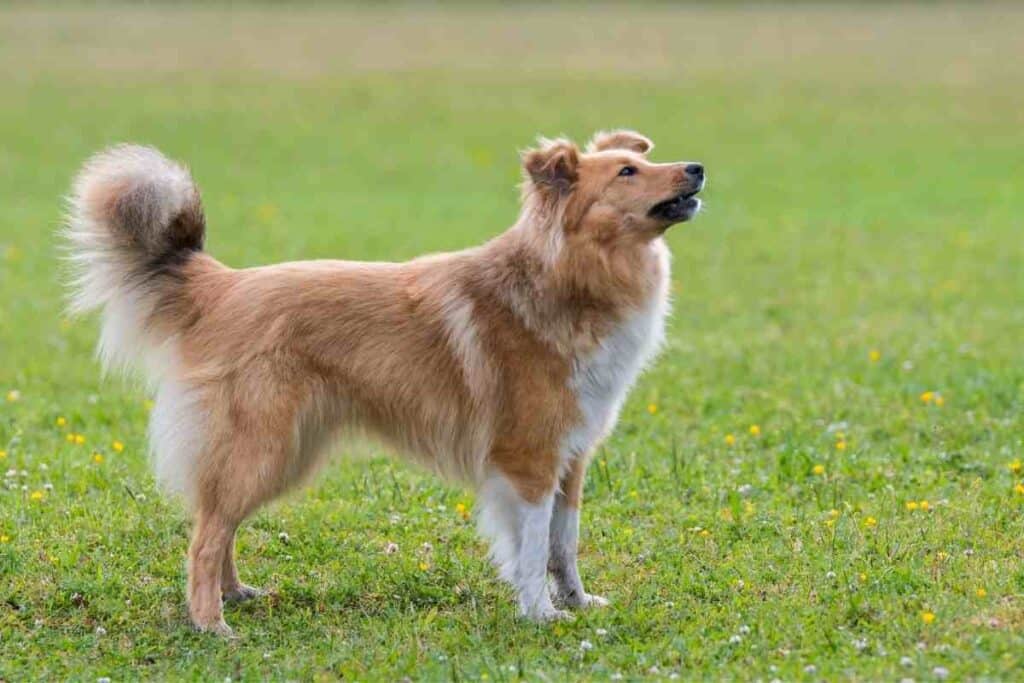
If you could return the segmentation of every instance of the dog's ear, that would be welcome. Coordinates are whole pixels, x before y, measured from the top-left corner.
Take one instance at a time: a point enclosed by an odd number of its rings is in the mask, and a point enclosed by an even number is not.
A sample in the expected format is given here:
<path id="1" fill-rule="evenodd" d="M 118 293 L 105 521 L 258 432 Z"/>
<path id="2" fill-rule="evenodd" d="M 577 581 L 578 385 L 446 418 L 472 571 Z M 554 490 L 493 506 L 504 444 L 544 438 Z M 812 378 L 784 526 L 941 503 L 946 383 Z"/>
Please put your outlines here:
<path id="1" fill-rule="evenodd" d="M 550 140 L 541 138 L 537 148 L 526 150 L 522 155 L 523 168 L 528 178 L 540 189 L 554 191 L 560 194 L 567 194 L 573 187 L 577 179 L 577 168 L 579 161 L 579 150 L 573 142 L 565 139 Z"/>
<path id="2" fill-rule="evenodd" d="M 587 146 L 587 152 L 597 152 L 612 149 L 627 149 L 645 155 L 653 149 L 654 145 L 650 139 L 634 131 L 626 130 L 616 130 L 612 131 L 602 131 L 595 134 Z"/>

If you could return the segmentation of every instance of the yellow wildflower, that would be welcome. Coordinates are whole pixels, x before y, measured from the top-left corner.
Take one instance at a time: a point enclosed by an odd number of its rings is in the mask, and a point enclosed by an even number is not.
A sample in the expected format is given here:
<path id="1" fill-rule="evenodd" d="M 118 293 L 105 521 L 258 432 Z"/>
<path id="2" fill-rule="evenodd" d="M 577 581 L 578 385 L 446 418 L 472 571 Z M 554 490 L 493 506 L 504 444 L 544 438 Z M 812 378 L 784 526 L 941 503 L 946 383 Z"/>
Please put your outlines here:
<path id="1" fill-rule="evenodd" d="M 914 511 L 918 509 L 919 505 L 916 501 L 909 501 L 905 504 L 907 511 Z"/>
<path id="2" fill-rule="evenodd" d="M 21 396 L 19 390 L 9 390 L 6 395 L 6 400 L 9 402 L 17 402 Z"/>
<path id="3" fill-rule="evenodd" d="M 117 440 L 112 441 L 112 447 L 114 451 L 119 453 L 124 450 L 124 444 Z"/>
<path id="4" fill-rule="evenodd" d="M 869 353 L 869 360 L 874 363 L 879 361 L 881 357 L 881 352 L 876 349 L 872 349 Z"/>
<path id="5" fill-rule="evenodd" d="M 752 436 L 757 437 L 761 435 L 761 430 L 760 425 L 754 424 L 749 427 L 749 432 Z"/>
<path id="6" fill-rule="evenodd" d="M 935 614 L 929 611 L 923 611 L 921 614 L 921 619 L 926 625 L 931 624 L 935 621 L 936 617 Z"/>
<path id="7" fill-rule="evenodd" d="M 976 590 L 976 594 L 978 598 L 984 598 L 988 595 L 986 589 L 982 587 L 978 587 Z"/>
<path id="8" fill-rule="evenodd" d="M 429 569 L 429 564 L 426 562 L 420 562 L 419 565 L 419 569 L 422 571 L 428 571 Z"/>
<path id="9" fill-rule="evenodd" d="M 699 533 L 700 536 L 706 538 L 710 536 L 711 532 L 707 529 L 702 529 Z"/>
<path id="10" fill-rule="evenodd" d="M 934 392 L 930 391 L 924 391 L 920 396 L 921 401 L 926 404 L 931 403 L 934 397 Z"/>
<path id="11" fill-rule="evenodd" d="M 10 541 L 10 537 L 8 535 L 4 534 L 0 536 L 0 544 L 5 544 L 9 542 Z"/>
<path id="12" fill-rule="evenodd" d="M 865 528 L 874 528 L 877 524 L 877 519 L 871 516 L 869 516 L 864 519 L 863 524 Z"/>
<path id="13" fill-rule="evenodd" d="M 103 454 L 96 452 L 92 453 L 92 461 L 96 464 L 102 464 L 104 460 Z"/>
<path id="14" fill-rule="evenodd" d="M 66 440 L 70 443 L 74 443 L 75 441 L 75 435 L 74 433 L 70 433 L 66 435 Z"/>
<path id="15" fill-rule="evenodd" d="M 1015 485 L 1014 490 L 1017 494 L 1024 495 L 1024 483 L 1019 483 Z"/>
<path id="16" fill-rule="evenodd" d="M 1016 459 L 1007 465 L 1008 469 L 1015 474 L 1021 472 L 1023 466 L 1020 459 Z"/>
<path id="17" fill-rule="evenodd" d="M 726 445 L 731 446 L 735 445 L 736 439 L 734 435 L 730 433 L 725 436 L 724 438 Z"/>
<path id="18" fill-rule="evenodd" d="M 925 500 L 921 500 L 919 503 L 919 506 L 922 511 L 928 511 L 930 507 L 929 501 Z"/>
<path id="19" fill-rule="evenodd" d="M 652 415 L 656 414 L 658 410 L 658 406 L 654 403 L 650 403 L 649 405 L 648 403 L 647 409 L 648 413 Z"/>
<path id="20" fill-rule="evenodd" d="M 845 440 L 840 440 L 836 442 L 835 447 L 836 449 L 841 451 L 846 449 L 847 444 Z"/>
<path id="21" fill-rule="evenodd" d="M 862 572 L 863 573 L 860 573 L 858 577 L 861 582 L 866 582 L 867 580 L 867 574 Z"/>
<path id="22" fill-rule="evenodd" d="M 56 426 L 58 427 L 62 427 L 66 426 L 67 422 L 66 418 L 62 416 L 56 419 Z"/>
<path id="23" fill-rule="evenodd" d="M 0 450 L 0 459 L 5 459 L 7 456 L 7 452 L 4 450 Z"/>
<path id="24" fill-rule="evenodd" d="M 944 399 L 942 395 L 940 394 L 936 394 L 934 398 L 934 403 L 935 405 L 940 407 L 944 405 Z"/>
<path id="25" fill-rule="evenodd" d="M 77 445 L 81 445 L 85 443 L 86 439 L 83 434 L 74 434 L 74 443 Z"/>
<path id="26" fill-rule="evenodd" d="M 262 222 L 271 222 L 278 216 L 278 207 L 270 203 L 263 203 L 257 207 L 257 215 Z"/>
<path id="27" fill-rule="evenodd" d="M 44 497 L 44 493 L 40 490 L 35 490 L 30 495 L 30 499 L 34 501 L 41 501 Z"/>
<path id="28" fill-rule="evenodd" d="M 828 514 L 830 518 L 834 519 L 838 518 L 841 514 L 839 510 L 835 509 L 831 509 Z"/>
<path id="29" fill-rule="evenodd" d="M 818 475 L 825 475 L 826 470 L 823 464 L 819 464 L 814 465 L 812 470 L 813 474 Z"/>
<path id="30" fill-rule="evenodd" d="M 466 505 L 460 502 L 456 504 L 455 508 L 456 514 L 460 516 L 464 520 L 468 519 L 471 516 Z"/>

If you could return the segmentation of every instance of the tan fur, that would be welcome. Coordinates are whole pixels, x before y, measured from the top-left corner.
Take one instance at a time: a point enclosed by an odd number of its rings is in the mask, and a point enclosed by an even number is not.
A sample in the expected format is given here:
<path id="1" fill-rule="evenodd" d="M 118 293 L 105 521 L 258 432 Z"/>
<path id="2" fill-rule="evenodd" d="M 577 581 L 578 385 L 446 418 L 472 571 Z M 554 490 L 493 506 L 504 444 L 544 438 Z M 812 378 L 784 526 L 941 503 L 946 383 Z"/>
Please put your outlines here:
<path id="1" fill-rule="evenodd" d="M 648 300 L 663 279 L 660 238 L 670 222 L 648 216 L 650 208 L 695 184 L 679 164 L 652 164 L 644 156 L 652 144 L 638 134 L 620 131 L 597 136 L 585 154 L 567 140 L 547 141 L 524 154 L 524 207 L 514 227 L 481 247 L 399 263 L 313 261 L 235 270 L 198 251 L 177 252 L 146 321 L 149 339 L 173 339 L 175 381 L 188 388 L 204 416 L 202 447 L 188 493 L 197 518 L 189 558 L 189 604 L 193 622 L 201 628 L 225 632 L 220 599 L 248 597 L 254 591 L 240 584 L 232 556 L 234 532 L 247 515 L 309 474 L 340 429 L 357 428 L 375 434 L 433 470 L 477 485 L 494 471 L 503 475 L 526 502 L 534 503 L 561 485 L 570 505 L 579 505 L 587 456 L 566 464 L 559 446 L 581 415 L 569 381 L 576 359 L 592 352 L 612 329 Z M 177 225 L 179 233 L 203 235 L 198 195 Z M 96 195 L 105 206 L 117 205 L 122 187 L 107 186 Z M 624 164 L 639 169 L 633 178 L 618 177 Z"/>

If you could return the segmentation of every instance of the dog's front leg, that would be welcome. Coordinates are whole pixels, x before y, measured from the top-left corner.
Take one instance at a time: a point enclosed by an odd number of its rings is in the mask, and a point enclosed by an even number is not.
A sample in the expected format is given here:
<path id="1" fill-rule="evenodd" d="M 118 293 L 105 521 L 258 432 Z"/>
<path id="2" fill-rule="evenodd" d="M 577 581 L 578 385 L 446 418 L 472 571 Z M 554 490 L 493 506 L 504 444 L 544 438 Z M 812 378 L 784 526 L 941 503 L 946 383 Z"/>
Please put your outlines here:
<path id="1" fill-rule="evenodd" d="M 547 621 L 568 618 L 568 612 L 556 609 L 552 602 L 547 583 L 547 575 L 550 547 L 550 531 L 555 493 L 550 492 L 534 503 L 520 499 L 517 506 L 517 517 L 519 524 L 519 544 L 514 581 L 518 596 L 520 612 L 523 616 L 538 621 Z"/>
<path id="2" fill-rule="evenodd" d="M 558 605 L 573 608 L 609 605 L 609 601 L 603 597 L 586 593 L 578 569 L 578 551 L 579 517 L 583 483 L 587 460 L 579 457 L 573 464 L 562 480 L 560 489 L 555 496 L 550 527 L 550 549 L 548 567 L 552 577 L 555 601 Z"/>

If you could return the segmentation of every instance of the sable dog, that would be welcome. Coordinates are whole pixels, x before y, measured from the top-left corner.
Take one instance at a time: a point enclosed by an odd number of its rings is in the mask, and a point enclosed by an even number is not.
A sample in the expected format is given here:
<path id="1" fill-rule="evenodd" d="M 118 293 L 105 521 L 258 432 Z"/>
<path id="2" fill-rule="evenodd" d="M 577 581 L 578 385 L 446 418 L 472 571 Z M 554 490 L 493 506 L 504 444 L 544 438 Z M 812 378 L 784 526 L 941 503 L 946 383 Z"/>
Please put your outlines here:
<path id="1" fill-rule="evenodd" d="M 492 542 L 492 559 L 516 590 L 521 614 L 538 621 L 567 617 L 561 609 L 608 604 L 585 591 L 577 569 L 578 517 L 584 474 L 590 454 L 613 427 L 627 391 L 662 339 L 669 283 L 669 253 L 662 237 L 667 228 L 698 213 L 705 170 L 695 163 L 654 164 L 645 158 L 653 143 L 633 131 L 598 133 L 583 152 L 567 139 L 546 140 L 523 154 L 522 213 L 510 229 L 480 247 L 398 263 L 311 261 L 235 270 L 202 252 L 205 224 L 198 191 L 187 170 L 149 147 L 117 146 L 90 159 L 74 184 L 66 233 L 75 274 L 72 310 L 103 309 L 98 353 L 106 365 L 140 366 L 157 390 L 149 434 L 158 479 L 187 498 L 196 518 L 189 554 L 189 615 L 197 628 L 229 635 L 221 601 L 254 597 L 259 591 L 240 582 L 233 558 L 235 530 L 246 517 L 311 472 L 334 437 L 347 428 L 366 429 L 431 468 L 479 488 L 480 529 Z"/>

